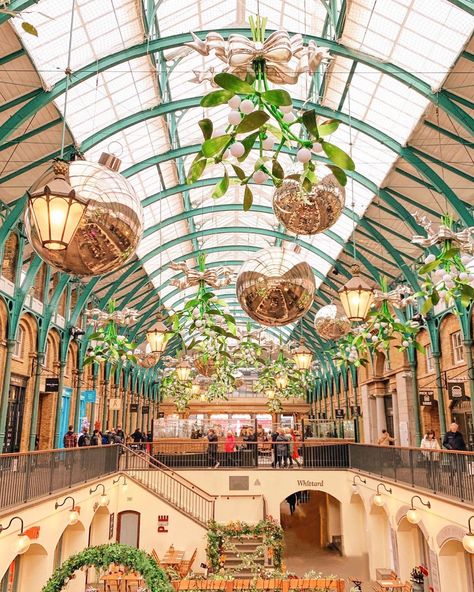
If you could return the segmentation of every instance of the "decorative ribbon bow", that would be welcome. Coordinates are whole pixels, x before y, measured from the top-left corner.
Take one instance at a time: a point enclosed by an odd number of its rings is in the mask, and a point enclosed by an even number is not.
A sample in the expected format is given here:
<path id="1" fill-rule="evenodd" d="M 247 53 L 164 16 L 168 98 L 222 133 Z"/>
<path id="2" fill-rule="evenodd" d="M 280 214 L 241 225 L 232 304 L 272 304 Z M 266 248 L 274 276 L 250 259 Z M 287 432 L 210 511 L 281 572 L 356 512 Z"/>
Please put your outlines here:
<path id="1" fill-rule="evenodd" d="M 305 72 L 314 73 L 322 60 L 330 58 L 326 49 L 317 47 L 315 42 L 311 41 L 305 46 L 301 35 L 297 34 L 290 38 L 288 32 L 281 30 L 273 32 L 263 43 L 253 41 L 244 36 L 237 34 L 230 35 L 227 43 L 219 33 L 215 32 L 208 33 L 203 42 L 192 32 L 193 42 L 183 44 L 193 49 L 202 55 L 207 56 L 212 50 L 218 58 L 229 66 L 224 70 L 243 79 L 249 70 L 252 71 L 252 65 L 254 61 L 260 59 L 265 60 L 265 69 L 268 80 L 277 84 L 296 84 L 300 75 Z"/>
<path id="2" fill-rule="evenodd" d="M 437 233 L 430 232 L 427 238 L 419 235 L 414 236 L 411 241 L 413 244 L 417 244 L 425 248 L 430 247 L 448 240 L 455 242 L 463 252 L 470 254 L 474 254 L 474 243 L 472 237 L 474 234 L 474 227 L 468 227 L 459 232 L 455 232 L 449 228 L 443 225 L 440 225 Z"/>
<path id="3" fill-rule="evenodd" d="M 138 311 L 135 309 L 125 308 L 121 310 L 117 310 L 111 313 L 95 308 L 93 309 L 85 310 L 85 315 L 91 318 L 92 324 L 96 327 L 105 326 L 108 322 L 112 321 L 119 325 L 126 326 L 132 325 L 138 318 Z"/>
<path id="4" fill-rule="evenodd" d="M 399 308 L 405 307 L 411 300 L 412 290 L 407 286 L 399 285 L 395 289 L 388 292 L 384 292 L 380 290 L 374 290 L 374 303 L 380 303 L 385 301 L 390 303 Z"/>
<path id="5" fill-rule="evenodd" d="M 198 285 L 202 282 L 216 289 L 222 288 L 227 286 L 232 282 L 233 274 L 231 269 L 224 267 L 220 267 L 214 270 L 197 271 L 189 268 L 186 263 L 171 263 L 170 268 L 174 270 L 178 270 L 184 272 L 185 278 L 181 280 L 177 279 L 171 279 L 170 284 L 182 290 L 192 286 Z"/>

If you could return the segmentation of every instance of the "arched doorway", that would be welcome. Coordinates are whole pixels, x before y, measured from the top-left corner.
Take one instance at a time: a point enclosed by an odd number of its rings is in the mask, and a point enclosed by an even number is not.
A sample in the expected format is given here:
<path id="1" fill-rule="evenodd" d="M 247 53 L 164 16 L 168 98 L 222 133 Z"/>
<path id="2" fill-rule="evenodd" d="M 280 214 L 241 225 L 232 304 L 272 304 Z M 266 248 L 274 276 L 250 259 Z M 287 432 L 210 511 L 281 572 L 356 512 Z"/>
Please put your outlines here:
<path id="1" fill-rule="evenodd" d="M 367 558 L 342 556 L 342 532 L 341 503 L 333 496 L 325 492 L 317 490 L 304 490 L 294 492 L 280 503 L 280 519 L 284 534 L 284 561 L 288 571 L 293 572 L 302 577 L 310 571 L 321 572 L 325 575 L 336 575 L 341 577 L 356 576 L 367 579 L 368 575 L 368 565 Z"/>
<path id="2" fill-rule="evenodd" d="M 50 575 L 50 567 L 47 552 L 40 544 L 32 544 L 27 552 L 20 557 L 19 562 L 18 584 L 17 588 L 18 592 L 33 590 L 40 590 L 46 583 Z"/>
<path id="3" fill-rule="evenodd" d="M 430 571 L 430 567 L 429 547 L 422 529 L 419 525 L 414 525 L 409 522 L 405 516 L 399 522 L 397 537 L 398 547 L 400 549 L 399 560 L 399 574 L 402 580 L 409 580 L 410 573 L 414 566 L 424 565 Z M 428 583 L 431 584 L 429 577 L 428 578 Z"/>
<path id="4" fill-rule="evenodd" d="M 440 549 L 439 558 L 439 570 L 441 590 L 464 590 L 467 592 L 474 592 L 474 557 L 465 551 L 461 541 L 452 539 L 445 542 Z"/>
<path id="5" fill-rule="evenodd" d="M 368 536 L 368 553 L 370 561 L 370 574 L 372 579 L 376 580 L 376 573 L 378 569 L 388 569 L 397 571 L 396 548 L 395 534 L 390 525 L 389 519 L 385 508 L 372 504 L 367 517 L 367 529 L 369 533 L 377 533 L 377 536 Z"/>
<path id="6" fill-rule="evenodd" d="M 87 547 L 87 540 L 85 528 L 80 521 L 76 524 L 67 526 L 57 543 L 54 554 L 54 569 L 60 566 L 66 559 Z M 81 571 L 76 574 L 75 579 L 68 583 L 68 592 L 82 592 L 85 587 L 85 574 Z"/>
<path id="7" fill-rule="evenodd" d="M 100 505 L 95 513 L 89 528 L 88 543 L 88 547 L 109 543 L 110 517 L 110 513 L 107 507 L 102 507 Z M 97 574 L 96 569 L 92 567 L 87 570 L 86 575 L 86 584 L 95 584 L 98 589 Z"/>

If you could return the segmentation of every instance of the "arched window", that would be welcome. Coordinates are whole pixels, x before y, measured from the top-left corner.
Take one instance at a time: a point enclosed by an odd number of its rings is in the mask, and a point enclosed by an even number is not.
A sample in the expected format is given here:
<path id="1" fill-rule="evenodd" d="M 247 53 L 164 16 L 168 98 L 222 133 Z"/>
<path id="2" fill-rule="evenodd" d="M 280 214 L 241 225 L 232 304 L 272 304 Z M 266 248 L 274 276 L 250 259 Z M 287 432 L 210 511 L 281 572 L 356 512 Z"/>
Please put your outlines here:
<path id="1" fill-rule="evenodd" d="M 25 329 L 20 325 L 18 328 L 18 332 L 17 337 L 13 351 L 12 356 L 21 359 L 23 358 L 24 349 L 25 333 Z"/>

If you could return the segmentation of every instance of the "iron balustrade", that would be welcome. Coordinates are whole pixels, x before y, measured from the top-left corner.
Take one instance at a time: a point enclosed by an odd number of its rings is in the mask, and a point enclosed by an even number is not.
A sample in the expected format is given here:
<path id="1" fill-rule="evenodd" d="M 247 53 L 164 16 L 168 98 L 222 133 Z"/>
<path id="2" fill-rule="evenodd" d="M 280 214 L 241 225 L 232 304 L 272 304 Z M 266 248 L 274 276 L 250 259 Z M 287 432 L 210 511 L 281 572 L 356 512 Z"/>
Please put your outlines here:
<path id="1" fill-rule="evenodd" d="M 116 472 L 118 467 L 119 447 L 115 445 L 108 446 L 73 448 L 0 455 L 0 508 L 2 509 L 19 505 L 54 493 Z"/>
<path id="2" fill-rule="evenodd" d="M 206 525 L 208 521 L 214 519 L 215 513 L 215 498 L 188 480 L 173 471 L 167 466 L 154 457 L 149 455 L 145 450 L 134 450 L 124 446 L 122 458 L 120 460 L 120 469 L 132 478 L 182 512 L 202 525 Z"/>

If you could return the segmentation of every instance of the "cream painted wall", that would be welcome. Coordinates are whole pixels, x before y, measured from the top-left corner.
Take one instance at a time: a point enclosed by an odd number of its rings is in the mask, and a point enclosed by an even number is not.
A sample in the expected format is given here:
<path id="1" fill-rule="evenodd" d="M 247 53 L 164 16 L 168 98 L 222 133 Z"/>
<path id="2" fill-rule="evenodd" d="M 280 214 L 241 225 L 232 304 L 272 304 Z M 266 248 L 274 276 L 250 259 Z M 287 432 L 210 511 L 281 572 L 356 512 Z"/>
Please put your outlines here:
<path id="1" fill-rule="evenodd" d="M 372 501 L 378 481 L 367 476 L 367 483 L 358 485 L 358 495 L 351 490 L 353 472 L 296 470 L 290 471 L 181 471 L 184 476 L 206 491 L 219 496 L 216 508 L 216 518 L 248 521 L 261 516 L 263 494 L 266 501 L 268 513 L 279 520 L 280 503 L 292 492 L 308 489 L 324 491 L 341 502 L 340 524 L 343 536 L 344 555 L 358 557 L 368 553 L 370 557 L 370 569 L 373 577 L 377 568 L 395 566 L 398 549 L 400 574 L 403 580 L 408 579 L 410 569 L 420 561 L 420 551 L 411 526 L 409 531 L 404 517 L 409 506 L 413 490 L 392 484 L 393 493 L 384 495 L 385 508 L 374 508 Z M 73 495 L 80 510 L 80 524 L 67 530 L 70 504 L 55 511 L 54 502 L 64 497 L 53 497 L 20 510 L 26 528 L 40 525 L 40 534 L 28 553 L 23 556 L 20 571 L 20 591 L 39 592 L 53 569 L 54 549 L 64 531 L 63 558 L 88 544 L 89 528 L 94 518 L 91 544 L 108 543 L 109 512 L 115 514 L 114 540 L 116 535 L 118 511 L 133 510 L 141 512 L 140 533 L 140 547 L 148 551 L 155 549 L 160 557 L 171 544 L 184 550 L 188 558 L 196 547 L 198 551 L 195 567 L 205 560 L 205 529 L 180 513 L 130 479 L 127 493 L 119 486 L 112 486 L 112 478 L 102 480 L 110 498 L 109 508 L 96 511 L 93 506 L 99 500 L 99 493 L 89 495 L 90 485 L 66 493 Z M 455 563 L 461 571 L 466 561 L 458 546 L 449 547 L 448 540 L 460 540 L 467 527 L 468 518 L 473 512 L 472 508 L 454 504 L 437 497 L 422 494 L 423 499 L 431 501 L 432 509 L 419 509 L 422 519 L 420 526 L 436 562 L 442 545 L 445 552 L 439 558 L 439 583 L 433 582 L 435 592 L 453 592 L 453 587 L 447 587 L 451 568 Z M 18 528 L 15 522 L 13 529 L 0 534 L 0 577 L 15 557 L 15 545 Z M 247 476 L 249 480 L 249 491 L 241 492 L 229 491 L 229 476 Z M 159 515 L 169 516 L 168 532 L 160 535 L 157 531 Z M 70 592 L 84 592 L 82 573 L 69 587 Z M 0 522 L 6 523 L 13 514 L 1 515 Z M 397 534 L 392 550 L 391 530 Z M 447 539 L 440 536 L 448 529 L 450 533 Z M 466 573 L 460 571 L 461 582 Z M 247 497 L 234 497 L 240 493 Z"/>

